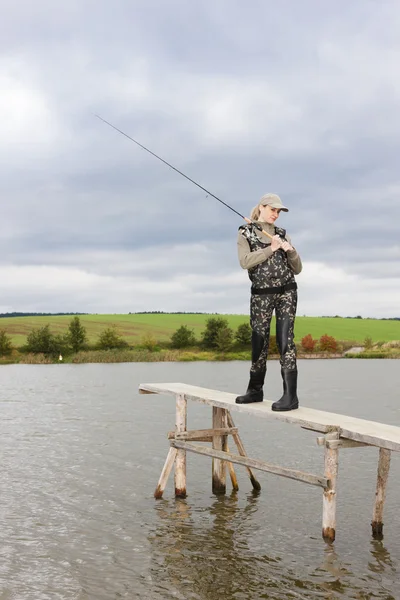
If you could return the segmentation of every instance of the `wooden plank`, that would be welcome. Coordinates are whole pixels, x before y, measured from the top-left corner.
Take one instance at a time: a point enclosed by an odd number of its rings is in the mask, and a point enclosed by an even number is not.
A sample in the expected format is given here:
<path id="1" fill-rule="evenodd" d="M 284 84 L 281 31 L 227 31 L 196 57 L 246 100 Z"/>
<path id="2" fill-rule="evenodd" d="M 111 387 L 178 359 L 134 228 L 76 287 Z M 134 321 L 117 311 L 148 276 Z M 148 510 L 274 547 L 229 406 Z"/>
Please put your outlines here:
<path id="1" fill-rule="evenodd" d="M 234 427 L 234 428 L 227 427 L 227 428 L 208 429 L 190 430 L 182 432 L 169 431 L 167 435 L 168 439 L 175 439 L 197 441 L 201 440 L 202 441 L 209 440 L 210 442 L 215 435 L 232 435 L 238 431 L 238 429 Z"/>
<path id="2" fill-rule="evenodd" d="M 189 442 L 177 441 L 172 440 L 171 446 L 178 449 L 184 449 L 187 451 L 219 459 L 241 465 L 249 467 L 276 475 L 310 484 L 315 486 L 324 488 L 328 487 L 329 483 L 326 477 L 320 476 L 270 464 L 260 460 L 228 453 L 207 447 L 193 444 Z"/>
<path id="3" fill-rule="evenodd" d="M 163 493 L 175 460 L 178 450 L 174 448 L 170 447 L 168 455 L 166 460 L 161 474 L 159 480 L 158 484 L 154 493 L 154 498 L 158 499 L 162 498 Z"/>
<path id="4" fill-rule="evenodd" d="M 216 494 L 226 494 L 226 462 L 216 457 L 214 457 L 212 461 L 212 491 Z M 212 419 L 213 429 L 226 428 L 227 424 L 226 417 L 226 410 L 216 407 L 212 407 Z M 227 436 L 223 435 L 217 434 L 213 436 L 212 443 L 213 449 L 224 452 L 225 454 L 227 446 Z"/>
<path id="5" fill-rule="evenodd" d="M 322 437 L 317 437 L 317 445 L 322 446 L 327 446 L 331 448 L 341 448 L 339 449 L 357 448 L 370 447 L 370 444 L 362 443 L 351 440 L 341 439 L 332 440 L 326 439 L 326 436 Z"/>
<path id="6" fill-rule="evenodd" d="M 323 512 L 322 535 L 324 540 L 329 543 L 334 543 L 336 532 L 336 485 L 338 469 L 338 461 L 339 447 L 330 447 L 329 443 L 333 443 L 332 434 L 331 434 L 325 448 L 325 470 L 324 474 L 329 482 L 329 486 L 324 490 L 323 499 Z M 339 432 L 336 433 L 337 439 L 339 439 Z"/>
<path id="7" fill-rule="evenodd" d="M 391 451 L 386 449 L 380 448 L 379 453 L 379 457 L 377 478 L 376 493 L 373 514 L 373 518 L 371 524 L 373 537 L 377 539 L 383 539 L 383 513 L 386 494 L 386 490 L 390 466 L 391 455 Z"/>
<path id="8" fill-rule="evenodd" d="M 187 494 L 186 493 L 186 452 L 183 450 L 178 450 L 175 460 L 175 496 L 178 497 L 185 498 Z M 187 421 L 187 400 L 183 394 L 176 394 L 176 433 L 180 433 L 186 431 Z"/>
<path id="9" fill-rule="evenodd" d="M 234 411 L 247 413 L 263 418 L 268 418 L 296 424 L 306 429 L 325 433 L 331 429 L 338 427 L 342 430 L 341 434 L 343 438 L 400 452 L 400 427 L 338 414 L 301 407 L 295 411 L 277 412 L 271 410 L 272 402 L 268 401 L 250 404 L 235 404 L 236 394 L 229 393 L 180 383 L 141 383 L 139 389 L 142 393 L 146 392 L 173 395 L 180 393 L 184 394 L 187 399 Z"/>
<path id="10" fill-rule="evenodd" d="M 248 457 L 241 439 L 238 432 L 233 434 L 233 438 L 238 450 L 239 454 L 244 457 Z M 254 490 L 261 491 L 261 486 L 257 479 L 253 473 L 250 467 L 247 466 L 246 468 L 250 478 L 250 480 Z M 228 410 L 227 415 L 227 422 L 230 427 L 235 428 L 234 422 L 230 412 Z"/>

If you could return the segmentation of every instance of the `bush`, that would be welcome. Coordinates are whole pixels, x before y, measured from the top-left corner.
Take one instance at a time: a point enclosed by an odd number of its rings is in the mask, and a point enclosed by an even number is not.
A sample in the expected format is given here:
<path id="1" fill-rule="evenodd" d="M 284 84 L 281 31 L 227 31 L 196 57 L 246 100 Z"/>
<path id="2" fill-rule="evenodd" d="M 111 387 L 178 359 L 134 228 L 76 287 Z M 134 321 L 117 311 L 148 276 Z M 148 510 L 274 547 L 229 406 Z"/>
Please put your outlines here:
<path id="1" fill-rule="evenodd" d="M 143 348 L 152 352 L 160 348 L 157 348 L 157 342 L 153 335 L 152 334 L 148 332 L 143 336 L 141 341 L 141 345 Z"/>
<path id="2" fill-rule="evenodd" d="M 319 350 L 322 352 L 336 352 L 338 344 L 335 338 L 326 334 L 322 336 L 321 337 L 319 341 Z"/>
<path id="3" fill-rule="evenodd" d="M 116 327 L 117 326 L 113 325 L 105 329 L 100 335 L 97 343 L 97 347 L 102 350 L 106 350 L 127 348 L 129 345 L 122 337 L 117 331 Z"/>
<path id="4" fill-rule="evenodd" d="M 270 336 L 269 341 L 268 353 L 269 355 L 274 354 L 274 355 L 279 354 L 279 348 L 278 348 L 275 335 L 271 335 L 273 336 Z"/>
<path id="5" fill-rule="evenodd" d="M 222 352 L 228 351 L 231 348 L 233 340 L 233 331 L 230 327 L 225 327 L 218 330 L 216 337 L 216 348 Z"/>
<path id="6" fill-rule="evenodd" d="M 184 348 L 189 346 L 193 346 L 196 342 L 195 335 L 193 329 L 189 329 L 187 325 L 183 325 L 175 331 L 171 337 L 171 346 L 174 348 Z"/>
<path id="7" fill-rule="evenodd" d="M 82 325 L 78 316 L 76 316 L 69 322 L 68 333 L 68 342 L 72 349 L 75 353 L 83 349 L 87 341 L 87 336 L 85 327 Z"/>
<path id="8" fill-rule="evenodd" d="M 252 330 L 250 325 L 248 323 L 244 323 L 240 325 L 239 325 L 235 334 L 235 341 L 241 346 L 247 346 L 251 345 Z"/>
<path id="9" fill-rule="evenodd" d="M 314 350 L 317 343 L 317 340 L 312 338 L 312 334 L 308 334 L 301 339 L 301 345 L 304 351 L 307 352 L 312 353 Z"/>
<path id="10" fill-rule="evenodd" d="M 51 334 L 50 327 L 48 324 L 36 330 L 32 330 L 28 335 L 26 345 L 24 349 L 27 351 L 35 354 L 40 353 L 47 355 L 52 355 L 64 353 L 68 350 L 68 340 L 67 336 L 57 335 Z"/>
<path id="11" fill-rule="evenodd" d="M 373 346 L 373 341 L 371 337 L 367 336 L 364 340 L 363 345 L 366 350 L 370 350 Z"/>
<path id="12" fill-rule="evenodd" d="M 13 349 L 11 338 L 7 335 L 5 330 L 1 328 L 0 333 L 0 356 L 7 356 L 11 354 Z"/>
<path id="13" fill-rule="evenodd" d="M 206 320 L 206 328 L 202 334 L 202 345 L 206 348 L 218 348 L 217 342 L 219 331 L 226 329 L 230 330 L 234 334 L 228 324 L 228 320 L 224 318 L 220 317 L 212 317 Z"/>

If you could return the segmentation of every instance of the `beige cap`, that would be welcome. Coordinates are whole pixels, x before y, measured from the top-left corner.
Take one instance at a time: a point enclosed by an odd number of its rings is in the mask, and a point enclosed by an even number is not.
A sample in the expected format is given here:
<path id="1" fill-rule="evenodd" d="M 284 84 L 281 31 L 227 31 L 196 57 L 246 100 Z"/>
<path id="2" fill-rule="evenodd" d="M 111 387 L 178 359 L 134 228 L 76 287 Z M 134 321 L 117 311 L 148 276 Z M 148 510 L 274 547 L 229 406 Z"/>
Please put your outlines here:
<path id="1" fill-rule="evenodd" d="M 268 193 L 264 195 L 263 195 L 258 203 L 264 206 L 268 205 L 274 208 L 275 208 L 279 209 L 288 213 L 289 209 L 283 205 L 281 200 L 279 196 L 273 193 Z"/>

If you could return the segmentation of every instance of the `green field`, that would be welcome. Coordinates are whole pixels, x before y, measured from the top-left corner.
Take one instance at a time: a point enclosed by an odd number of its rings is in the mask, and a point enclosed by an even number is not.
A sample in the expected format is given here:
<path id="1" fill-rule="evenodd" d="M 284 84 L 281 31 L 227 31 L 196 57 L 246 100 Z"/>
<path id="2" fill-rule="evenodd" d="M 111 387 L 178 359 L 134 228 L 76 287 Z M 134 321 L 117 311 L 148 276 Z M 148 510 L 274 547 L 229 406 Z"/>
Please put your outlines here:
<path id="1" fill-rule="evenodd" d="M 87 330 L 89 342 L 95 342 L 100 333 L 107 327 L 115 324 L 118 331 L 127 342 L 132 345 L 140 344 L 144 336 L 151 334 L 158 342 L 168 341 L 175 330 L 182 325 L 186 325 L 194 330 L 197 338 L 199 338 L 207 319 L 217 315 L 195 314 L 112 314 L 110 315 L 84 315 L 80 316 L 81 321 Z M 297 317 L 295 331 L 297 342 L 305 335 L 310 334 L 316 339 L 325 334 L 331 335 L 338 340 L 362 343 L 365 338 L 369 337 L 375 342 L 381 341 L 400 340 L 400 321 L 389 321 L 369 319 L 355 319 L 316 317 Z M 53 333 L 65 333 L 72 316 L 42 316 L 40 317 L 16 317 L 0 319 L 0 329 L 4 329 L 17 347 L 23 345 L 29 332 L 33 329 L 49 324 Z M 218 315 L 227 319 L 230 326 L 235 329 L 242 323 L 249 323 L 249 315 Z"/>

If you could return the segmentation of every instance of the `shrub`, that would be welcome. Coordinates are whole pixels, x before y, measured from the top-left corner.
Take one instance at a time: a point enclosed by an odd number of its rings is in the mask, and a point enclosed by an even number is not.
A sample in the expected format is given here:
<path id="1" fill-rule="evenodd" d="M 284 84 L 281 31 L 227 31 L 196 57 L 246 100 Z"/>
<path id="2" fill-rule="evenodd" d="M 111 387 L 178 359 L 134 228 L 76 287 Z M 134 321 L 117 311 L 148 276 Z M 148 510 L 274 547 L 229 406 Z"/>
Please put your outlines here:
<path id="1" fill-rule="evenodd" d="M 141 346 L 145 349 L 151 351 L 151 352 L 156 350 L 157 348 L 157 342 L 153 335 L 149 332 L 142 337 L 141 344 Z"/>
<path id="2" fill-rule="evenodd" d="M 271 335 L 269 339 L 269 344 L 268 353 L 269 355 L 274 354 L 279 354 L 279 348 L 278 348 L 275 335 Z"/>
<path id="3" fill-rule="evenodd" d="M 322 352 L 336 352 L 337 350 L 337 342 L 335 338 L 326 334 L 322 336 L 321 335 L 319 342 L 319 350 Z"/>
<path id="4" fill-rule="evenodd" d="M 240 325 L 239 325 L 235 334 L 235 341 L 241 346 L 249 346 L 251 343 L 252 331 L 251 327 L 248 323 L 244 323 Z"/>
<path id="5" fill-rule="evenodd" d="M 370 350 L 373 346 L 373 341 L 371 337 L 367 336 L 364 340 L 363 344 L 365 349 L 368 350 Z"/>
<path id="6" fill-rule="evenodd" d="M 225 329 L 229 329 L 232 331 L 229 327 L 227 319 L 220 317 L 212 317 L 206 320 L 206 327 L 202 334 L 202 345 L 206 348 L 217 348 L 217 337 L 220 330 Z"/>
<path id="7" fill-rule="evenodd" d="M 122 337 L 118 332 L 115 325 L 113 325 L 105 329 L 100 335 L 98 340 L 97 347 L 102 350 L 106 350 L 126 348 L 129 346 L 128 344 Z"/>
<path id="8" fill-rule="evenodd" d="M 175 331 L 171 337 L 171 346 L 174 348 L 183 348 L 194 345 L 196 341 L 195 336 L 193 329 L 189 329 L 187 325 L 183 325 Z"/>
<path id="9" fill-rule="evenodd" d="M 11 338 L 7 335 L 5 330 L 1 328 L 0 333 L 0 356 L 7 356 L 11 354 L 13 349 Z"/>
<path id="10" fill-rule="evenodd" d="M 87 336 L 85 327 L 82 325 L 80 320 L 78 316 L 76 316 L 69 322 L 68 333 L 68 342 L 72 349 L 75 353 L 81 350 L 85 345 L 87 341 Z"/>
<path id="11" fill-rule="evenodd" d="M 317 343 L 317 339 L 313 339 L 311 334 L 308 334 L 302 338 L 301 341 L 301 345 L 304 351 L 309 353 L 313 352 Z"/>
<path id="12" fill-rule="evenodd" d="M 228 327 L 225 327 L 218 330 L 216 337 L 216 348 L 222 352 L 228 351 L 231 348 L 233 340 L 233 333 L 232 329 Z"/>
<path id="13" fill-rule="evenodd" d="M 68 348 L 68 341 L 67 336 L 57 335 L 51 334 L 50 327 L 47 323 L 47 325 L 35 330 L 33 330 L 28 334 L 25 349 L 27 351 L 35 354 L 40 353 L 47 355 L 53 355 L 67 352 Z"/>

